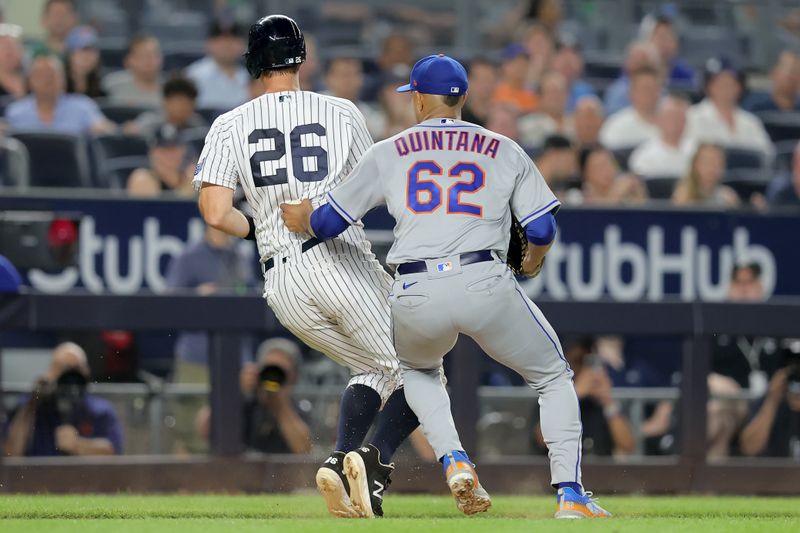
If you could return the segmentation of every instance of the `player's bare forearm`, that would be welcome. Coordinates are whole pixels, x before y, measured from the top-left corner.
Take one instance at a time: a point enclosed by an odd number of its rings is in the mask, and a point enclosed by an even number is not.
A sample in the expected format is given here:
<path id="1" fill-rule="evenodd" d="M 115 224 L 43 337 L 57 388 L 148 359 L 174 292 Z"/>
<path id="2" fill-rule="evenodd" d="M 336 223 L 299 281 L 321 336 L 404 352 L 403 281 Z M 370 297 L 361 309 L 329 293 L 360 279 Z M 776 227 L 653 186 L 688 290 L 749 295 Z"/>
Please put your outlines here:
<path id="1" fill-rule="evenodd" d="M 244 214 L 233 206 L 233 190 L 226 187 L 204 183 L 200 191 L 199 200 L 199 208 L 205 222 L 210 226 L 227 234 L 241 238 L 247 237 L 250 229 L 249 224 Z"/>
<path id="2" fill-rule="evenodd" d="M 302 202 L 294 204 L 284 203 L 280 205 L 282 212 L 282 218 L 287 228 L 290 232 L 299 233 L 314 234 L 311 227 L 311 216 L 314 210 L 310 200 L 304 199 Z"/>
<path id="3" fill-rule="evenodd" d="M 524 274 L 529 277 L 534 277 L 539 274 L 543 265 L 544 258 L 547 253 L 553 244 L 552 242 L 545 245 L 538 245 L 528 242 L 528 245 L 526 254 L 522 264 L 522 269 Z"/>

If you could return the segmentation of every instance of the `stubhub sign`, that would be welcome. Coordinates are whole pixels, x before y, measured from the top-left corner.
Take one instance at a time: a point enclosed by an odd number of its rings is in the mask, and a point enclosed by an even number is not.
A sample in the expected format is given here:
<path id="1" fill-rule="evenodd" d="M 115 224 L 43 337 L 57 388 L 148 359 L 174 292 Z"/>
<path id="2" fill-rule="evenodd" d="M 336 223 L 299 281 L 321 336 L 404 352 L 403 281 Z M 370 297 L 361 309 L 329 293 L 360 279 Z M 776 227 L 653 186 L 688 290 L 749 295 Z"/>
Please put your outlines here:
<path id="1" fill-rule="evenodd" d="M 740 262 L 755 262 L 761 267 L 764 286 L 768 295 L 800 295 L 800 215 L 764 215 L 736 212 L 635 209 L 565 209 L 558 213 L 558 241 L 549 254 L 542 275 L 523 283 L 528 294 L 562 300 L 591 300 L 609 298 L 622 301 L 653 300 L 678 297 L 684 300 L 724 300 L 733 264 Z M 45 209 L 83 214 L 80 230 L 79 264 L 59 272 L 30 271 L 25 273 L 30 286 L 44 292 L 59 294 L 79 287 L 94 292 L 130 294 L 143 290 L 162 291 L 167 265 L 188 243 L 202 238 L 204 226 L 192 200 L 157 200 L 36 198 L 5 196 L 0 199 L 0 209 Z M 394 222 L 384 210 L 375 210 L 364 221 L 368 230 L 390 230 Z"/>

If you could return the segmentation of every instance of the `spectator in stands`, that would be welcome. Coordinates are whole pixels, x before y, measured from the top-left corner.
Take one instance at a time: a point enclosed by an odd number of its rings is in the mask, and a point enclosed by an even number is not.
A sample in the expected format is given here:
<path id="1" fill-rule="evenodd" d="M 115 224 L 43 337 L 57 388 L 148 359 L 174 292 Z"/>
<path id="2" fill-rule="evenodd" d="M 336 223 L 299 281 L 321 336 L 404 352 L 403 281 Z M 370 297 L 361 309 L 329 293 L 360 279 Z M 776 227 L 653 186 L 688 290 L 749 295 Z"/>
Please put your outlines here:
<path id="1" fill-rule="evenodd" d="M 345 56 L 331 58 L 327 65 L 325 79 L 326 93 L 332 96 L 349 100 L 354 103 L 364 116 L 369 130 L 373 138 L 383 134 L 382 128 L 383 122 L 379 112 L 370 105 L 360 99 L 360 96 L 364 81 L 362 61 L 358 58 Z"/>
<path id="2" fill-rule="evenodd" d="M 536 147 L 541 146 L 545 138 L 551 135 L 558 134 L 572 137 L 573 131 L 572 117 L 566 114 L 567 88 L 566 78 L 557 71 L 549 71 L 542 76 L 538 96 L 539 102 L 538 111 L 521 117 L 519 121 L 519 127 L 522 144 Z"/>
<path id="3" fill-rule="evenodd" d="M 582 426 L 582 451 L 584 455 L 607 456 L 623 456 L 633 453 L 635 445 L 632 429 L 620 406 L 612 397 L 612 384 L 605 366 L 596 352 L 593 339 L 583 339 L 579 341 L 568 344 L 564 353 L 574 374 L 575 391 L 578 397 Z M 543 453 L 547 449 L 541 433 L 540 425 L 537 421 L 534 431 L 534 447 Z"/>
<path id="4" fill-rule="evenodd" d="M 678 178 L 688 173 L 691 159 L 695 149 L 693 141 L 684 135 L 686 122 L 686 116 L 689 105 L 688 101 L 679 97 L 669 96 L 661 99 L 656 117 L 659 135 L 639 145 L 630 156 L 629 163 L 630 170 L 642 178 L 655 177 L 673 177 Z"/>
<path id="5" fill-rule="evenodd" d="M 697 76 L 693 68 L 679 57 L 679 41 L 671 18 L 663 15 L 648 17 L 643 23 L 643 32 L 655 46 L 658 51 L 660 59 L 666 70 L 666 79 L 670 87 L 683 90 L 694 90 L 698 84 Z"/>
<path id="6" fill-rule="evenodd" d="M 586 205 L 604 204 L 609 205 L 640 203 L 645 201 L 647 197 L 646 191 L 641 181 L 634 176 L 621 173 L 618 163 L 612 152 L 601 146 L 596 146 L 583 152 L 580 157 L 580 165 L 582 177 L 582 191 L 569 191 L 566 199 L 568 203 L 582 203 Z"/>
<path id="7" fill-rule="evenodd" d="M 502 63 L 500 69 L 500 77 L 492 96 L 492 103 L 497 104 L 513 105 L 523 114 L 535 111 L 538 107 L 538 99 L 536 94 L 527 84 L 526 75 L 530 59 L 526 50 L 522 45 L 515 43 L 507 47 L 502 54 Z"/>
<path id="8" fill-rule="evenodd" d="M 203 239 L 188 246 L 168 264 L 166 276 L 167 292 L 191 291 L 203 296 L 224 292 L 237 293 L 245 292 L 255 281 L 251 258 L 244 253 L 236 240 L 219 231 L 207 226 Z M 195 384 L 207 384 L 209 380 L 209 339 L 206 332 L 184 331 L 178 333 L 175 345 L 175 356 L 172 378 L 174 383 Z M 203 409 L 204 401 L 199 402 L 191 398 L 184 398 L 176 404 L 176 430 L 178 434 L 178 450 L 182 452 L 200 452 L 205 450 L 207 438 L 198 439 L 194 430 L 197 419 L 203 424 L 203 418 L 207 416 L 207 409 Z M 240 344 L 241 353 L 230 355 L 234 357 L 243 357 L 245 353 L 252 353 L 251 339 L 245 337 Z"/>
<path id="9" fill-rule="evenodd" d="M 749 390 L 751 394 L 762 396 L 766 389 L 768 377 L 783 365 L 785 356 L 781 339 L 748 336 L 716 335 L 713 339 L 714 345 L 712 350 L 711 369 L 708 380 L 710 399 L 708 405 L 708 458 L 728 457 L 747 416 L 747 402 L 742 399 L 724 398 Z M 733 268 L 727 293 L 727 300 L 737 302 L 759 302 L 767 300 L 761 276 L 761 266 L 757 263 L 739 263 Z"/>
<path id="10" fill-rule="evenodd" d="M 791 50 L 784 50 L 780 55 L 770 74 L 770 78 L 772 83 L 770 92 L 756 92 L 749 95 L 743 103 L 743 107 L 752 113 L 782 111 L 800 111 L 800 58 L 797 53 Z"/>
<path id="11" fill-rule="evenodd" d="M 157 108 L 161 105 L 162 75 L 163 57 L 159 42 L 155 37 L 144 34 L 140 34 L 133 37 L 129 43 L 124 62 L 125 70 L 120 71 L 109 74 L 103 79 L 103 87 L 112 103 L 119 105 Z"/>
<path id="12" fill-rule="evenodd" d="M 62 55 L 66 49 L 66 38 L 69 33 L 80 21 L 74 0 L 46 0 L 40 20 L 41 25 L 44 31 L 44 40 L 33 45 L 33 55 L 50 54 Z"/>
<path id="13" fill-rule="evenodd" d="M 197 88 L 191 80 L 184 78 L 173 78 L 164 83 L 163 90 L 162 109 L 158 111 L 148 111 L 139 116 L 136 120 L 126 125 L 125 129 L 126 133 L 142 135 L 148 137 L 154 135 L 157 130 L 168 124 L 173 126 L 179 132 L 187 129 L 208 127 L 207 120 L 196 112 L 196 102 L 198 94 Z"/>
<path id="14" fill-rule="evenodd" d="M 414 44 L 406 33 L 400 32 L 395 32 L 390 34 L 384 39 L 380 54 L 376 61 L 378 69 L 370 75 L 365 84 L 364 98 L 369 102 L 380 100 L 379 94 L 387 78 L 394 78 L 401 79 L 408 76 L 415 61 Z"/>
<path id="15" fill-rule="evenodd" d="M 604 119 L 604 113 L 602 104 L 599 98 L 593 95 L 589 95 L 580 99 L 576 105 L 573 115 L 574 140 L 576 144 L 576 149 L 580 150 L 586 148 L 599 144 L 599 135 Z"/>
<path id="16" fill-rule="evenodd" d="M 572 41 L 562 41 L 558 46 L 553 61 L 553 68 L 564 76 L 567 81 L 569 94 L 566 107 L 568 114 L 573 112 L 578 100 L 585 96 L 595 94 L 593 87 L 582 78 L 584 67 L 584 61 L 577 43 Z"/>
<path id="17" fill-rule="evenodd" d="M 480 58 L 476 58 L 471 61 L 469 65 L 469 75 L 468 79 L 469 85 L 469 96 L 462 110 L 462 119 L 469 122 L 484 126 L 488 118 L 489 110 L 497 81 L 497 68 L 494 63 L 486 59 Z"/>
<path id="18" fill-rule="evenodd" d="M 543 74 L 552 68 L 552 64 L 555 51 L 555 44 L 552 34 L 547 28 L 540 24 L 533 24 L 526 32 L 523 41 L 525 47 L 530 58 L 528 72 L 526 78 L 527 85 L 533 87 L 538 86 Z"/>
<path id="19" fill-rule="evenodd" d="M 658 72 L 650 67 L 644 67 L 631 73 L 630 86 L 630 95 L 631 105 L 609 116 L 601 128 L 599 136 L 602 144 L 611 150 L 630 148 L 637 146 L 649 140 L 657 138 L 659 133 L 656 123 L 656 117 L 660 93 L 660 82 Z"/>
<path id="20" fill-rule="evenodd" d="M 576 151 L 568 138 L 560 135 L 552 135 L 545 139 L 541 149 L 537 154 L 535 161 L 537 167 L 551 189 L 558 195 L 578 179 L 578 160 Z"/>
<path id="21" fill-rule="evenodd" d="M 300 86 L 302 90 L 317 91 L 321 90 L 319 77 L 320 63 L 317 50 L 317 42 L 313 35 L 304 32 L 306 47 L 306 59 L 303 63 L 303 67 L 299 70 Z M 263 85 L 259 83 L 259 86 L 263 89 Z"/>
<path id="22" fill-rule="evenodd" d="M 604 104 L 606 113 L 613 114 L 631 105 L 630 96 L 630 78 L 632 73 L 644 68 L 650 68 L 658 71 L 662 70 L 658 51 L 651 41 L 635 41 L 628 46 L 622 74 L 610 85 L 606 89 L 604 95 Z"/>
<path id="23" fill-rule="evenodd" d="M 296 343 L 284 338 L 275 338 L 264 341 L 258 348 L 256 362 L 244 364 L 240 374 L 240 387 L 247 400 L 244 413 L 244 440 L 246 448 L 266 453 L 284 453 L 305 454 L 310 452 L 312 446 L 310 429 L 303 418 L 304 413 L 292 398 L 292 392 L 297 381 L 302 357 L 300 349 Z"/>
<path id="24" fill-rule="evenodd" d="M 740 108 L 738 103 L 742 93 L 743 86 L 741 74 L 730 62 L 723 58 L 710 58 L 706 64 L 705 90 L 706 98 L 701 102 L 691 107 L 687 116 L 687 135 L 699 142 L 716 144 L 725 147 L 743 148 L 762 152 L 766 157 L 771 158 L 774 152 L 774 147 L 762 124 L 756 116 Z"/>
<path id="25" fill-rule="evenodd" d="M 100 67 L 100 54 L 97 46 L 98 38 L 94 29 L 88 26 L 80 26 L 73 29 L 67 37 L 66 42 L 66 57 L 65 70 L 67 78 L 67 84 L 66 89 L 68 93 L 82 94 L 92 98 L 104 97 L 107 93 L 101 88 Z"/>
<path id="26" fill-rule="evenodd" d="M 672 198 L 674 204 L 679 205 L 729 207 L 739 206 L 739 199 L 736 193 L 729 187 L 721 183 L 726 167 L 724 151 L 718 146 L 712 144 L 704 143 L 698 146 L 692 158 L 689 171 L 676 186 Z"/>
<path id="27" fill-rule="evenodd" d="M 186 76 L 194 81 L 199 91 L 198 104 L 199 108 L 229 110 L 249 100 L 249 75 L 242 64 L 242 56 L 246 47 L 242 31 L 238 24 L 218 21 L 214 21 L 210 26 L 207 42 L 207 55 L 186 68 Z"/>
<path id="28" fill-rule="evenodd" d="M 195 168 L 194 156 L 187 145 L 181 141 L 179 132 L 176 127 L 171 124 L 165 124 L 157 130 L 150 140 L 149 156 L 150 168 L 139 168 L 133 171 L 127 181 L 127 190 L 129 195 L 139 197 L 152 197 L 157 196 L 166 191 L 171 191 L 180 195 L 194 195 L 191 183 Z"/>
<path id="29" fill-rule="evenodd" d="M 800 416 L 800 340 L 795 339 L 788 342 L 787 349 L 789 354 L 784 367 L 774 373 L 770 381 L 766 395 L 756 411 L 755 415 L 745 427 L 740 436 L 741 453 L 748 456 L 789 457 L 796 461 L 800 460 L 800 426 L 797 421 Z"/>
<path id="30" fill-rule="evenodd" d="M 382 123 L 377 121 L 373 127 L 381 133 L 377 135 L 375 140 L 379 140 L 387 138 L 416 124 L 416 120 L 413 113 L 413 109 L 410 103 L 409 93 L 400 93 L 396 91 L 396 87 L 406 78 L 400 78 L 389 76 L 378 92 L 378 100 L 381 112 L 378 118 L 382 118 Z"/>
<path id="31" fill-rule="evenodd" d="M 770 207 L 783 208 L 800 208 L 800 141 L 795 147 L 792 160 L 792 169 L 790 175 L 778 177 L 770 182 L 767 191 L 767 199 Z"/>
<path id="32" fill-rule="evenodd" d="M 0 28 L 0 97 L 22 98 L 26 93 L 26 85 L 22 69 L 23 49 L 21 41 L 22 29 L 19 25 L 1 23 Z"/>
<path id="33" fill-rule="evenodd" d="M 64 455 L 81 456 L 122 454 L 123 438 L 120 422 L 111 404 L 107 401 L 85 392 L 90 376 L 86 354 L 80 346 L 70 342 L 66 342 L 55 347 L 47 372 L 34 384 L 32 394 L 20 402 L 9 418 L 4 448 L 6 456 L 49 456 Z"/>
<path id="34" fill-rule="evenodd" d="M 35 129 L 62 133 L 85 134 L 91 133 L 95 134 L 112 132 L 117 128 L 102 113 L 95 102 L 85 95 L 71 94 L 64 94 L 66 80 L 63 66 L 56 56 L 41 55 L 35 58 L 30 66 L 29 83 L 32 94 L 9 105 L 6 110 L 6 119 L 10 127 L 16 129 Z"/>
<path id="35" fill-rule="evenodd" d="M 518 126 L 519 112 L 515 106 L 508 104 L 493 104 L 490 109 L 486 125 L 487 129 L 505 136 L 518 142 L 520 138 L 520 134 Z"/>

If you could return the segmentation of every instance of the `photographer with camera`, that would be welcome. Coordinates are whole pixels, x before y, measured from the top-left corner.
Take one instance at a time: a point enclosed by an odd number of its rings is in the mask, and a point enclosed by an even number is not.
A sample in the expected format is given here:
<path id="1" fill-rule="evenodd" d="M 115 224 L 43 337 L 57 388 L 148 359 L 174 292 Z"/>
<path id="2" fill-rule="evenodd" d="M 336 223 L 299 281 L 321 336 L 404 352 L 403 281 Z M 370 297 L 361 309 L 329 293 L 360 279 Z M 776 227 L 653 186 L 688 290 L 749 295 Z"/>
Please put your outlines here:
<path id="1" fill-rule="evenodd" d="M 302 360 L 302 355 L 297 344 L 285 338 L 273 338 L 265 341 L 258 347 L 257 362 L 245 364 L 240 373 L 240 385 L 243 393 L 248 400 L 245 407 L 244 434 L 246 448 L 268 453 L 284 453 L 305 454 L 311 451 L 311 438 L 309 428 L 292 399 L 292 391 L 298 377 L 298 367 Z"/>
<path id="2" fill-rule="evenodd" d="M 742 454 L 749 456 L 788 457 L 800 462 L 800 339 L 788 339 L 783 341 L 787 352 L 786 366 L 775 372 L 770 381 L 767 393 L 756 414 L 743 430 L 740 438 Z"/>
<path id="3" fill-rule="evenodd" d="M 80 456 L 121 454 L 123 438 L 120 422 L 110 403 L 87 393 L 89 368 L 84 350 L 75 343 L 65 342 L 56 347 L 46 374 L 37 380 L 29 397 L 23 400 L 11 414 L 4 445 L 5 454 L 9 456 L 44 456 L 67 455 Z"/>

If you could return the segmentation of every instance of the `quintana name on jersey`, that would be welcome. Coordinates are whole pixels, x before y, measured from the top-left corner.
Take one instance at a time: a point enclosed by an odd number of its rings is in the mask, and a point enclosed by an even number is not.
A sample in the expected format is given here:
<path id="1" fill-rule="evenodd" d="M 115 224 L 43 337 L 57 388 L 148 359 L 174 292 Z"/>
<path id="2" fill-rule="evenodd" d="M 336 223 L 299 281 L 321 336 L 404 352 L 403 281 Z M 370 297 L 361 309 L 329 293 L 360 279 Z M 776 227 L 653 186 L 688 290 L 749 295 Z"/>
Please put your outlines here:
<path id="1" fill-rule="evenodd" d="M 394 140 L 395 147 L 399 156 L 403 156 L 422 151 L 460 151 L 477 153 L 491 157 L 492 159 L 496 158 L 500 145 L 500 140 L 488 136 L 477 131 L 467 131 L 454 129 L 432 130 L 422 129 L 413 129 L 407 133 L 401 135 Z"/>

